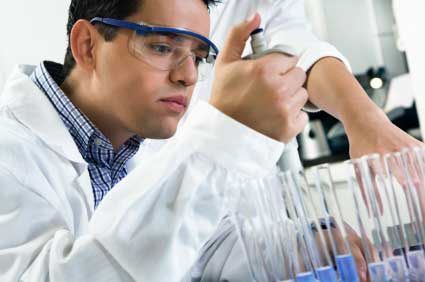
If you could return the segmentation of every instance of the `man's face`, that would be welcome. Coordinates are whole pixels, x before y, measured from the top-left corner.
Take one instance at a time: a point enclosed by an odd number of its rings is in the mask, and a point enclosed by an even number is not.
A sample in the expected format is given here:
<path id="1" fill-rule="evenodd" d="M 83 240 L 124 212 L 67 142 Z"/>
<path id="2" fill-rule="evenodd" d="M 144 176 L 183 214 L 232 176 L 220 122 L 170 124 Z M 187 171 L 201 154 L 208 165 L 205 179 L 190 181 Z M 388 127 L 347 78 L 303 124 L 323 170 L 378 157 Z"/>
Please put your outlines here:
<path id="1" fill-rule="evenodd" d="M 108 113 L 115 125 L 129 132 L 145 138 L 158 139 L 170 138 L 175 132 L 179 121 L 182 117 L 190 101 L 197 78 L 196 68 L 192 60 L 187 59 L 175 69 L 168 71 L 159 70 L 132 55 L 129 51 L 129 41 L 134 33 L 130 30 L 120 29 L 116 37 L 110 42 L 102 42 L 97 52 L 95 81 L 98 95 L 102 101 L 100 103 Z M 138 23 L 142 22 L 152 25 L 159 26 L 187 28 L 208 38 L 209 32 L 209 14 L 206 6 L 202 0 L 144 0 L 140 11 L 125 20 Z M 169 100 L 176 100 L 180 102 L 186 100 L 186 108 Z"/>

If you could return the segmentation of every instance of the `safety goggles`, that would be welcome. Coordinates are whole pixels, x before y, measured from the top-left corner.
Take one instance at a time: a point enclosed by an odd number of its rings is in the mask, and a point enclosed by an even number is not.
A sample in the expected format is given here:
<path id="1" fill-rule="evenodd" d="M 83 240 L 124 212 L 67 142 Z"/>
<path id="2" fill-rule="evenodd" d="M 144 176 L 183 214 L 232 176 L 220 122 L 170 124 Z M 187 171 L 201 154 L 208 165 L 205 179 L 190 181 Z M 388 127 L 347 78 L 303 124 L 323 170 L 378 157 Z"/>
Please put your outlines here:
<path id="1" fill-rule="evenodd" d="M 194 64 L 196 68 L 199 81 L 207 78 L 213 68 L 217 56 L 219 52 L 217 47 L 207 38 L 199 34 L 183 28 L 175 28 L 155 26 L 148 25 L 144 23 L 135 23 L 116 19 L 95 17 L 90 21 L 92 24 L 101 23 L 113 27 L 129 29 L 134 31 L 129 42 L 129 52 L 137 58 L 143 61 L 156 69 L 164 71 L 169 71 L 177 68 L 185 62 L 189 58 Z"/>

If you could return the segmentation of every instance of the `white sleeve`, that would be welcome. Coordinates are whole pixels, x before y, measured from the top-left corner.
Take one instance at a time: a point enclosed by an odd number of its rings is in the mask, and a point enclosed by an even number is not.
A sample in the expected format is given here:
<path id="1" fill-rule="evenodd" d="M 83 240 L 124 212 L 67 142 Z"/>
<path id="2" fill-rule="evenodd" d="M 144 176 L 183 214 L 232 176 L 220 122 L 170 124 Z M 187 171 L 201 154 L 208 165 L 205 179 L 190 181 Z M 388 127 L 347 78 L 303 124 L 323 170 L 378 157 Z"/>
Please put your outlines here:
<path id="1" fill-rule="evenodd" d="M 168 144 L 153 158 L 141 164 L 103 200 L 91 222 L 90 230 L 102 245 L 132 276 L 144 281 L 179 281 L 196 260 L 199 250 L 214 231 L 219 221 L 225 214 L 222 196 L 226 189 L 233 189 L 238 179 L 252 179 L 265 176 L 275 171 L 277 162 L 283 150 L 283 144 L 262 135 L 229 118 L 207 103 L 199 102 L 177 137 Z"/>
<path id="2" fill-rule="evenodd" d="M 307 20 L 305 10 L 305 0 L 275 0 L 271 11 L 268 15 L 265 25 L 269 46 L 273 46 L 281 44 L 290 46 L 300 58 L 299 66 L 304 70 L 307 71 L 320 59 L 328 56 L 337 58 L 344 62 L 350 70 L 350 66 L 347 60 L 335 47 L 328 43 L 320 40 L 314 35 Z"/>
<path id="3" fill-rule="evenodd" d="M 276 163 L 284 148 L 283 144 L 260 134 L 229 118 L 207 103 L 199 102 L 179 134 L 155 156 L 137 167 L 106 196 L 96 210 L 84 233 L 74 237 L 76 233 L 59 210 L 40 194 L 29 188 L 10 173 L 7 168 L 0 165 L 0 198 L 3 202 L 0 206 L 0 281 L 41 281 L 90 281 L 94 282 L 119 281 L 147 281 L 151 282 L 180 281 L 197 258 L 199 250 L 213 232 L 224 213 L 223 195 L 227 189 L 232 189 L 237 181 L 254 179 L 275 172 Z M 50 183 L 33 183 L 39 187 Z"/>
<path id="4" fill-rule="evenodd" d="M 305 12 L 305 4 L 304 0 L 275 0 L 273 6 L 268 14 L 267 20 L 265 24 L 266 35 L 269 42 L 269 46 L 286 45 L 290 47 L 299 58 L 298 66 L 306 72 L 319 60 L 326 57 L 333 57 L 339 59 L 345 64 L 349 71 L 351 71 L 351 67 L 347 59 L 332 45 L 326 42 L 319 40 L 313 33 L 309 25 Z M 304 109 L 311 112 L 319 111 L 316 106 L 308 102 Z"/>

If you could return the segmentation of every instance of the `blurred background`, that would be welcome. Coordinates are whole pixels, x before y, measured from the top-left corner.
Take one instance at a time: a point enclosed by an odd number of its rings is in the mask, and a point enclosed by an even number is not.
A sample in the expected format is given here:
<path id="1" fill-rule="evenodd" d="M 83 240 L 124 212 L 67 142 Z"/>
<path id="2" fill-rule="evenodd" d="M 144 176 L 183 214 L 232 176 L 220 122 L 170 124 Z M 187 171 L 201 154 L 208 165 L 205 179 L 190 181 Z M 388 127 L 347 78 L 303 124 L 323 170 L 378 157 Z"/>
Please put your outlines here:
<path id="1" fill-rule="evenodd" d="M 37 64 L 42 60 L 47 59 L 62 62 L 65 52 L 67 40 L 66 33 L 67 12 L 70 2 L 69 0 L 49 0 L 37 1 L 19 0 L 17 1 L 2 1 L 0 4 L 0 17 L 1 21 L 0 30 L 1 34 L 0 55 L 0 89 L 4 85 L 4 80 L 13 69 L 16 64 Z"/>

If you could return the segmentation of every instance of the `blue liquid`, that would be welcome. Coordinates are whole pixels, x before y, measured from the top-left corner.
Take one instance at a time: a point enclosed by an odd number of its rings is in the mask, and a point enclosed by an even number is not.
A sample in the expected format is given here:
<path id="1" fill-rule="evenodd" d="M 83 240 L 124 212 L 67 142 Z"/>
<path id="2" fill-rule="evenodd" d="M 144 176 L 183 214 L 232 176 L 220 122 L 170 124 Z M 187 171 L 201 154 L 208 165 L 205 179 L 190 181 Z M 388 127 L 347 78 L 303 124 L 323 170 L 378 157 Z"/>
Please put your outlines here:
<path id="1" fill-rule="evenodd" d="M 342 282 L 359 282 L 359 278 L 357 272 L 356 265 L 353 256 L 350 254 L 346 255 L 341 255 L 336 257 L 336 262 L 338 271 L 340 275 L 341 281 Z"/>
<path id="2" fill-rule="evenodd" d="M 313 273 L 309 272 L 305 273 L 302 273 L 297 275 L 296 277 L 296 281 L 299 282 L 317 282 Z"/>
<path id="3" fill-rule="evenodd" d="M 333 267 L 329 266 L 328 267 L 318 268 L 316 271 L 317 274 L 320 282 L 338 282 L 336 272 Z"/>

